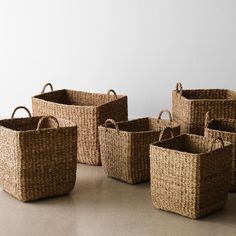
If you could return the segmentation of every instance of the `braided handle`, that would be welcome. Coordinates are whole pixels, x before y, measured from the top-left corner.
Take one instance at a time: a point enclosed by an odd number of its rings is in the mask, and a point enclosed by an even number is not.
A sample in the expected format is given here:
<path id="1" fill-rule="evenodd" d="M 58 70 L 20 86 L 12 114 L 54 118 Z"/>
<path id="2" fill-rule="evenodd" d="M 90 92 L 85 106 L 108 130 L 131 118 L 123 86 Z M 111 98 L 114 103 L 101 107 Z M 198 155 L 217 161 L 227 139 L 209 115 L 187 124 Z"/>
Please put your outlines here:
<path id="1" fill-rule="evenodd" d="M 168 113 L 170 122 L 170 124 L 173 120 L 171 113 L 169 110 L 163 110 L 161 111 L 160 112 L 158 117 L 158 121 L 161 120 L 162 114 L 164 113 Z"/>
<path id="2" fill-rule="evenodd" d="M 207 127 L 210 121 L 210 112 L 208 111 L 207 113 L 206 111 L 204 124 L 205 128 Z"/>
<path id="3" fill-rule="evenodd" d="M 167 131 L 171 134 L 171 138 L 174 138 L 174 135 L 172 129 L 169 127 L 167 127 L 163 129 L 160 134 L 159 138 L 159 142 L 162 141 L 162 140 L 164 133 L 168 132 Z"/>
<path id="4" fill-rule="evenodd" d="M 182 95 L 183 89 L 183 88 L 182 84 L 179 82 L 176 84 L 176 93 L 179 93 L 181 98 Z"/>
<path id="5" fill-rule="evenodd" d="M 118 98 L 116 93 L 113 89 L 109 89 L 107 93 L 109 95 L 111 95 L 112 92 L 113 94 L 117 100 L 117 98 Z"/>
<path id="6" fill-rule="evenodd" d="M 117 123 L 112 119 L 107 119 L 105 122 L 105 128 L 107 128 L 108 124 L 111 123 L 114 125 L 118 133 L 119 133 L 119 128 Z"/>
<path id="7" fill-rule="evenodd" d="M 22 109 L 26 111 L 28 113 L 29 117 L 32 117 L 31 113 L 28 108 L 27 108 L 24 106 L 19 106 L 15 108 L 11 116 L 12 120 L 13 119 L 17 110 Z"/>
<path id="8" fill-rule="evenodd" d="M 211 143 L 210 150 L 211 153 L 213 151 L 213 147 L 216 142 L 219 141 L 221 144 L 223 149 L 224 147 L 224 142 L 222 138 L 221 137 L 217 137 L 213 139 Z"/>
<path id="9" fill-rule="evenodd" d="M 50 87 L 51 93 L 53 91 L 53 87 L 51 83 L 46 83 L 48 84 L 45 84 L 41 92 L 42 95 L 44 93 L 46 88 L 49 87 Z"/>
<path id="10" fill-rule="evenodd" d="M 39 132 L 41 128 L 42 122 L 47 119 L 53 120 L 56 124 L 58 126 L 55 128 L 59 128 L 59 123 L 57 119 L 55 117 L 51 116 L 43 116 L 45 117 L 41 117 L 38 123 L 37 127 L 37 131 Z"/>

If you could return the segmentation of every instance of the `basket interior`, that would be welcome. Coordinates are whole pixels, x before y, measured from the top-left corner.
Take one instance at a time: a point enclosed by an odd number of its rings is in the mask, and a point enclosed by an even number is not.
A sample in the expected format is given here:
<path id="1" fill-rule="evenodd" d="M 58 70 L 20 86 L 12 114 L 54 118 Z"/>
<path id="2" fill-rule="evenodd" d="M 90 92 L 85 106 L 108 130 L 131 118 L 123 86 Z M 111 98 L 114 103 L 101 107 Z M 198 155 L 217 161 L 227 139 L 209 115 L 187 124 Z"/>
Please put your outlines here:
<path id="1" fill-rule="evenodd" d="M 216 120 L 213 120 L 209 123 L 207 127 L 214 130 L 224 131 L 229 132 L 236 133 L 236 120 L 230 119 L 224 120 L 226 119 L 220 119 Z"/>
<path id="2" fill-rule="evenodd" d="M 236 99 L 236 93 L 232 91 L 224 89 L 199 89 L 197 90 L 183 90 L 183 91 L 182 95 L 188 99 L 210 99 L 208 100 L 220 99 L 229 100 Z"/>
<path id="3" fill-rule="evenodd" d="M 36 96 L 35 97 L 43 100 L 61 104 L 69 105 L 88 106 L 99 106 L 101 105 L 112 101 L 116 99 L 114 95 L 100 94 L 83 92 L 79 91 L 65 90 L 59 90 L 52 92 L 43 94 Z M 120 98 L 124 96 L 116 96 Z"/>
<path id="4" fill-rule="evenodd" d="M 29 131 L 36 130 L 38 125 L 38 123 L 41 117 L 34 117 L 30 118 L 19 118 L 3 120 L 0 121 L 0 125 L 6 128 L 17 131 Z M 41 125 L 41 129 L 49 128 L 56 128 L 56 126 L 55 122 L 54 122 L 49 119 L 45 119 L 42 123 Z M 59 126 L 60 127 L 68 127 L 73 126 L 75 125 L 70 122 L 65 120 L 59 119 L 58 118 Z"/>
<path id="5" fill-rule="evenodd" d="M 155 143 L 154 145 L 156 146 L 179 151 L 184 152 L 195 154 L 200 154 L 205 153 L 209 151 L 211 146 L 211 140 L 200 136 L 194 135 L 181 135 L 171 139 L 160 142 Z M 221 148 L 221 144 L 218 142 L 217 141 L 214 145 L 213 150 L 220 148 Z"/>
<path id="6" fill-rule="evenodd" d="M 168 125 L 169 127 L 173 127 L 177 124 L 175 122 L 171 122 L 167 120 L 162 120 L 158 121 L 158 119 L 152 118 L 140 118 L 142 119 L 137 119 L 129 121 L 118 122 L 117 125 L 118 123 L 119 130 L 129 132 L 142 132 L 155 131 L 159 131 L 163 129 L 163 127 L 167 126 Z M 115 128 L 113 124 L 109 124 L 108 127 L 111 128 Z"/>

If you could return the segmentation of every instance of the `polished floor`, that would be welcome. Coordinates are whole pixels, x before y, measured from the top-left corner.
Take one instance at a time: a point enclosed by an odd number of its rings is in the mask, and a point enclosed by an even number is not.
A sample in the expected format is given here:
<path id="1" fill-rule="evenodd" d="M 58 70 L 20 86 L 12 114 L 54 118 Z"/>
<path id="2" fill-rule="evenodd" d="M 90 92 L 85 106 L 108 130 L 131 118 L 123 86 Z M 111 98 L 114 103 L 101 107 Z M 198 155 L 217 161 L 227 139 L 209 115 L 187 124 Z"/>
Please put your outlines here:
<path id="1" fill-rule="evenodd" d="M 78 173 L 76 186 L 72 193 L 68 196 L 59 197 L 28 203 L 22 203 L 10 196 L 5 192 L 0 189 L 0 236 L 72 236 L 76 235 L 83 236 L 98 236 L 102 235 L 121 236 L 140 235 L 144 236 L 153 235 L 177 235 L 186 236 L 198 235 L 231 236 L 236 235 L 236 194 L 229 194 L 228 204 L 225 209 L 210 215 L 200 220 L 193 220 L 174 214 L 155 209 L 151 203 L 149 183 L 142 184 L 133 186 L 105 177 L 101 167 L 96 167 L 84 165 L 78 165 Z"/>

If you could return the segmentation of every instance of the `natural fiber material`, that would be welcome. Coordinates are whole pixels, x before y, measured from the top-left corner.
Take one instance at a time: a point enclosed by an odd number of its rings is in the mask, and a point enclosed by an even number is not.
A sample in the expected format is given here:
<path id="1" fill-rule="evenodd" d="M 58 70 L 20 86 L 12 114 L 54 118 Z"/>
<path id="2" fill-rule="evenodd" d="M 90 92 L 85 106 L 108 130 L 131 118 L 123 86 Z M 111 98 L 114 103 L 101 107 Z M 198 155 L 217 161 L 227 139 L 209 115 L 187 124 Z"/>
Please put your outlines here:
<path id="1" fill-rule="evenodd" d="M 161 130 L 165 127 L 170 126 L 176 136 L 180 133 L 180 126 L 176 122 L 172 121 L 172 116 L 171 121 L 161 120 L 159 115 L 159 118 L 143 118 L 130 121 L 116 123 L 114 120 L 108 119 L 104 126 L 99 126 L 99 135 L 101 147 L 101 155 L 103 168 L 106 175 L 126 182 L 132 184 L 148 181 L 150 180 L 150 171 L 149 148 L 149 144 L 158 140 Z"/>
<path id="2" fill-rule="evenodd" d="M 204 134 L 204 121 L 206 112 L 210 111 L 214 117 L 231 118 L 236 118 L 236 92 L 230 90 L 222 89 L 203 89 L 187 90 L 183 90 L 181 83 L 177 83 L 176 90 L 172 92 L 173 113 L 173 117 L 181 126 L 181 133 L 185 133 Z"/>
<path id="3" fill-rule="evenodd" d="M 73 189 L 76 180 L 77 152 L 77 129 L 75 125 L 65 120 L 55 118 L 50 116 L 46 117 L 14 118 L 15 110 L 11 119 L 0 120 L 0 127 L 0 187 L 18 199 L 24 201 L 30 201 L 48 197 L 67 194 Z M 27 113 L 30 110 L 26 109 Z"/>
<path id="4" fill-rule="evenodd" d="M 232 145 L 228 142 L 223 142 L 221 138 L 211 139 L 196 135 L 184 134 L 167 140 L 150 144 L 151 176 L 151 195 L 153 203 L 156 207 L 160 209 L 177 213 L 195 219 L 203 216 L 223 207 L 225 205 L 230 184 L 231 159 Z"/>
<path id="5" fill-rule="evenodd" d="M 223 118 L 213 119 L 209 119 L 209 111 L 206 115 L 205 128 L 204 136 L 210 138 L 221 137 L 223 140 L 231 142 L 233 146 L 232 159 L 232 175 L 230 191 L 232 192 L 236 192 L 236 149 L 236 120 L 234 119 L 227 119 Z"/>
<path id="6" fill-rule="evenodd" d="M 101 165 L 100 154 L 100 150 L 98 134 L 98 125 L 103 124 L 107 118 L 111 118 L 120 121 L 128 119 L 127 102 L 127 96 L 116 95 L 115 90 L 109 90 L 107 94 L 88 93 L 79 91 L 65 90 L 60 90 L 48 93 L 44 93 L 46 87 L 50 85 L 51 91 L 53 88 L 51 84 L 45 85 L 41 95 L 36 96 L 32 98 L 33 110 L 33 115 L 52 115 L 56 117 L 69 120 L 75 123 L 78 127 L 78 161 L 82 163 L 97 165 Z"/>

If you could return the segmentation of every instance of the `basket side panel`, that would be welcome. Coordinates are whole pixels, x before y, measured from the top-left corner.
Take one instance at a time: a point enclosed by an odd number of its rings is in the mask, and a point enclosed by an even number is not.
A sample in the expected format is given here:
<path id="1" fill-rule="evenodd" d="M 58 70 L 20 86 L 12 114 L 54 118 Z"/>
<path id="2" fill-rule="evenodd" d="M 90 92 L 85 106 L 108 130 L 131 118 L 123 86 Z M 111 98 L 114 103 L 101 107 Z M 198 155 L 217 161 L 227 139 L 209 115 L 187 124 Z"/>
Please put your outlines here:
<path id="1" fill-rule="evenodd" d="M 127 134 L 123 132 L 121 132 L 118 134 L 116 130 L 107 129 L 103 127 L 99 126 L 99 137 L 100 141 L 101 153 L 102 166 L 105 173 L 105 174 L 109 176 L 126 182 L 130 182 L 130 176 L 129 172 L 130 166 L 131 152 L 130 147 L 131 149 L 131 140 L 130 135 Z"/>
<path id="2" fill-rule="evenodd" d="M 153 203 L 157 208 L 164 210 L 173 212 L 192 218 L 196 218 L 196 201 L 197 187 L 196 189 L 197 181 L 197 159 L 190 154 L 183 154 L 174 150 L 169 150 L 164 148 L 160 148 L 153 146 L 150 147 L 151 175 L 151 195 Z"/>
<path id="3" fill-rule="evenodd" d="M 39 132 L 33 132 L 21 133 L 20 137 L 20 141 L 22 156 L 21 165 L 21 190 L 22 194 L 21 197 L 23 201 L 29 201 L 54 196 L 66 194 L 70 192 L 73 188 L 75 183 L 76 177 L 77 153 L 77 131 L 75 127 L 69 127 L 67 128 L 63 128 L 48 130 L 42 130 Z"/>
<path id="4" fill-rule="evenodd" d="M 199 207 L 198 212 L 199 217 L 205 215 L 221 208 L 226 204 L 227 196 L 230 185 L 232 166 L 232 146 L 228 146 L 223 149 L 217 150 L 211 153 L 208 153 L 201 156 L 200 167 L 200 203 Z"/>
<path id="5" fill-rule="evenodd" d="M 225 141 L 227 141 L 231 142 L 233 147 L 232 156 L 232 173 L 231 184 L 230 191 L 235 192 L 236 192 L 236 133 L 227 132 L 216 130 L 211 129 L 209 128 L 205 128 L 204 132 L 204 136 L 209 138 L 213 138 L 220 137 Z"/>
<path id="6" fill-rule="evenodd" d="M 0 185 L 5 191 L 19 199 L 21 194 L 20 189 L 20 150 L 18 145 L 19 143 L 19 134 L 11 130 L 8 130 L 2 127 L 0 127 L 0 151 L 1 149 L 0 156 Z"/>
<path id="7" fill-rule="evenodd" d="M 97 165 L 101 164 L 100 158 L 98 138 L 97 123 L 97 112 L 96 108 L 92 107 L 78 106 L 68 106 L 56 103 L 53 103 L 42 100 L 43 99 L 32 98 L 33 115 L 36 116 L 46 115 L 50 115 L 71 121 L 78 126 L 78 146 L 77 150 L 78 154 L 77 157 L 79 162 L 88 164 Z"/>

